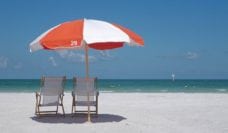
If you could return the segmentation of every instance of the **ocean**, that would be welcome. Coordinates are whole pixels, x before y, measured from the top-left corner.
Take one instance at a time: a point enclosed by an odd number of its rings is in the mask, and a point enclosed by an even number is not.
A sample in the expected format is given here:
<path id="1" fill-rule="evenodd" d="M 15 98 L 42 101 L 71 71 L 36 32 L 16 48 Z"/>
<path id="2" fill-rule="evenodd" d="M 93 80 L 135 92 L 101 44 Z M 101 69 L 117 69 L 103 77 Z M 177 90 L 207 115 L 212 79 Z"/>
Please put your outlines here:
<path id="1" fill-rule="evenodd" d="M 178 92 L 191 93 L 228 93 L 228 80 L 174 80 L 176 81 L 168 80 L 146 80 L 138 79 L 140 80 L 133 79 L 135 80 L 129 79 L 130 80 L 124 79 L 99 79 L 98 81 L 98 85 L 99 91 L 104 92 L 146 92 L 150 93 L 157 92 L 164 92 L 162 93 L 169 92 L 174 93 Z M 0 79 L 0 92 L 32 92 L 39 91 L 40 84 L 40 80 L 38 79 Z M 72 90 L 72 80 L 67 80 L 66 86 L 65 87 L 65 91 L 67 92 L 71 92 Z"/>

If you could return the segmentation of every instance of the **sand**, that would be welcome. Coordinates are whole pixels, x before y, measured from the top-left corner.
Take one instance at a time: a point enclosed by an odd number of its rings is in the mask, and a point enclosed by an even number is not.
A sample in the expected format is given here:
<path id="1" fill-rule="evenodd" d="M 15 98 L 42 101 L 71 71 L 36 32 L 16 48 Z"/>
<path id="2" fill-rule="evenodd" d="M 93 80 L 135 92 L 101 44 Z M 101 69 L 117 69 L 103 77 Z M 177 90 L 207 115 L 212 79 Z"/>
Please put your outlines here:
<path id="1" fill-rule="evenodd" d="M 228 133 L 228 94 L 191 93 L 100 93 L 99 100 L 99 114 L 98 118 L 92 118 L 92 123 L 86 122 L 86 117 L 83 116 L 75 117 L 70 116 L 72 98 L 69 92 L 65 94 L 64 99 L 65 110 L 67 114 L 65 118 L 60 116 L 56 117 L 48 117 L 38 118 L 34 116 L 35 101 L 35 97 L 34 93 L 0 93 L 0 132 L 3 133 L 50 133 L 74 132 L 81 133 Z"/>

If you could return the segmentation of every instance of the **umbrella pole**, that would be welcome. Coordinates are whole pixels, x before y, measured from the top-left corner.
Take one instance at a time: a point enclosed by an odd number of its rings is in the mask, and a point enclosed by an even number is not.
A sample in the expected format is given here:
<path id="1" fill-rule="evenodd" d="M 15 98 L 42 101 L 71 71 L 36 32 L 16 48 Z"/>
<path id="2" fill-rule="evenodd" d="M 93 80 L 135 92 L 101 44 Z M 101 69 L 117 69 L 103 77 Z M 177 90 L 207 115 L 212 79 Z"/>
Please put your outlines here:
<path id="1" fill-rule="evenodd" d="M 86 79 L 90 78 L 89 77 L 89 68 L 88 55 L 88 46 L 86 43 L 85 48 L 85 61 L 86 65 L 85 63 L 86 67 Z M 91 122 L 90 109 L 90 108 L 89 101 L 90 103 L 89 95 L 90 95 L 88 91 L 87 97 L 88 105 L 88 122 Z"/>
<path id="2" fill-rule="evenodd" d="M 88 45 L 86 43 L 85 50 L 85 58 L 86 72 L 86 78 L 89 78 L 89 69 L 88 56 Z"/>

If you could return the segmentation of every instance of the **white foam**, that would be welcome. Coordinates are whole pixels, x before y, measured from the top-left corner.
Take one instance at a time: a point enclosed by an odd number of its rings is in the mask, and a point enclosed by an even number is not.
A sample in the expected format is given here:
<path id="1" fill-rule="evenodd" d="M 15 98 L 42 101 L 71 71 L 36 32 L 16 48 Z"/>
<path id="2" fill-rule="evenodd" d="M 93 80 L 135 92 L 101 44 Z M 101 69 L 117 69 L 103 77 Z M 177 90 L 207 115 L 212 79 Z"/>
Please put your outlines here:
<path id="1" fill-rule="evenodd" d="M 228 90 L 226 89 L 215 89 L 220 92 L 224 92 Z"/>

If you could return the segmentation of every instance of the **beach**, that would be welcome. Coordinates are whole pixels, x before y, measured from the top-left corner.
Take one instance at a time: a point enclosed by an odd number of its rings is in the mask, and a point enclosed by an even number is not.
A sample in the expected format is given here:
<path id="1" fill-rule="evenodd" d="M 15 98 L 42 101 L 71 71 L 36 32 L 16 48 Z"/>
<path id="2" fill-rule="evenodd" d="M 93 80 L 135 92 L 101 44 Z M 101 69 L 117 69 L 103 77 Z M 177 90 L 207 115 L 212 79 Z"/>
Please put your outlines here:
<path id="1" fill-rule="evenodd" d="M 76 116 L 74 117 L 70 116 L 72 99 L 70 92 L 65 93 L 64 100 L 64 105 L 66 114 L 65 118 L 60 115 L 56 117 L 44 117 L 38 118 L 34 115 L 35 107 L 35 93 L 30 93 L 2 92 L 0 95 L 0 131 L 3 133 L 11 133 L 16 132 L 31 133 L 29 132 L 38 133 L 58 133 L 65 132 L 102 133 L 153 133 L 151 132 L 158 133 L 228 133 L 228 94 L 224 93 L 113 93 L 101 92 L 99 96 L 99 113 L 98 117 L 92 117 L 92 123 L 87 122 L 86 116 Z"/>

